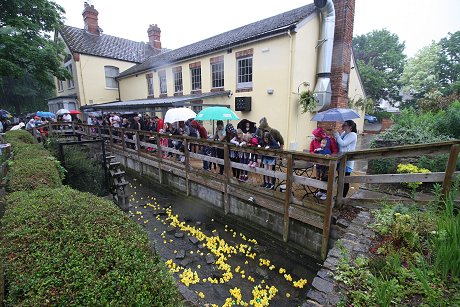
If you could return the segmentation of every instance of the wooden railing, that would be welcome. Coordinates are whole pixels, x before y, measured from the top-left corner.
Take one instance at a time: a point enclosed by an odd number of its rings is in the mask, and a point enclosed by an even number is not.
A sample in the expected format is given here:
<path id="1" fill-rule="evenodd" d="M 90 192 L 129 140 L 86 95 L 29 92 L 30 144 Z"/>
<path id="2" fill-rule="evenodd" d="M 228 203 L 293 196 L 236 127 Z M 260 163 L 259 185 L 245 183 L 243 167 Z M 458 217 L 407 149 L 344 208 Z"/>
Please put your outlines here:
<path id="1" fill-rule="evenodd" d="M 39 137 L 38 128 L 45 129 L 49 135 L 64 135 L 82 138 L 103 138 L 109 147 L 109 151 L 118 150 L 146 164 L 158 168 L 160 184 L 163 172 L 170 172 L 185 179 L 187 195 L 190 195 L 190 185 L 191 181 L 210 187 L 223 193 L 224 197 L 224 213 L 229 213 L 229 195 L 247 200 L 256 199 L 256 204 L 283 215 L 284 219 L 283 239 L 287 242 L 289 235 L 289 220 L 295 219 L 323 230 L 321 256 L 324 260 L 327 252 L 331 222 L 332 207 L 343 205 L 344 200 L 342 196 L 344 183 L 359 183 L 430 182 L 443 182 L 443 193 L 448 193 L 453 177 L 459 174 L 455 169 L 460 147 L 460 140 L 431 144 L 421 144 L 354 151 L 338 157 L 312 154 L 294 151 L 277 150 L 249 147 L 238 147 L 231 144 L 187 137 L 120 128 L 91 126 L 85 124 L 49 123 L 34 129 L 33 134 Z M 359 160 L 428 155 L 435 155 L 442 153 L 450 153 L 445 172 L 425 174 L 393 174 L 345 176 L 345 165 L 347 160 Z M 276 157 L 278 162 L 275 170 L 268 170 L 260 167 L 252 168 L 245 164 L 232 162 L 229 155 L 232 150 L 239 152 Z M 285 184 L 285 193 L 260 188 L 254 183 L 242 183 L 232 177 L 232 168 L 247 171 L 251 177 L 256 179 L 262 175 L 273 177 Z M 316 179 L 313 171 L 303 172 L 300 176 L 298 171 L 316 164 L 328 166 L 328 182 Z M 205 146 L 223 150 L 224 154 L 223 158 L 215 157 L 189 151 L 189 144 L 199 146 Z M 320 189 L 327 190 L 325 202 L 318 202 L 317 198 L 311 197 L 303 198 L 299 191 L 308 191 Z M 200 169 L 203 161 L 224 165 L 224 174 L 220 174 Z M 178 147 L 161 146 L 163 140 L 183 143 L 183 150 L 175 149 Z M 172 158 L 164 157 L 172 154 Z"/>

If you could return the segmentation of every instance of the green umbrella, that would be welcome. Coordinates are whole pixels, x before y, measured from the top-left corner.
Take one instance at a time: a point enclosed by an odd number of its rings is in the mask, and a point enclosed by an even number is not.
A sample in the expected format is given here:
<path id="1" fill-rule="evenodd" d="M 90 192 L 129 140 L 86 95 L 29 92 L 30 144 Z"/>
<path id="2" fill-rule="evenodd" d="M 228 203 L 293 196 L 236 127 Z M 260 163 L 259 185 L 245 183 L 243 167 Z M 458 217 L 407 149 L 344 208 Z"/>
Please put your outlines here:
<path id="1" fill-rule="evenodd" d="M 237 120 L 239 119 L 237 115 L 230 109 L 226 107 L 215 106 L 213 107 L 207 107 L 205 108 L 196 115 L 195 120 L 202 120 L 200 121 L 207 120 Z"/>

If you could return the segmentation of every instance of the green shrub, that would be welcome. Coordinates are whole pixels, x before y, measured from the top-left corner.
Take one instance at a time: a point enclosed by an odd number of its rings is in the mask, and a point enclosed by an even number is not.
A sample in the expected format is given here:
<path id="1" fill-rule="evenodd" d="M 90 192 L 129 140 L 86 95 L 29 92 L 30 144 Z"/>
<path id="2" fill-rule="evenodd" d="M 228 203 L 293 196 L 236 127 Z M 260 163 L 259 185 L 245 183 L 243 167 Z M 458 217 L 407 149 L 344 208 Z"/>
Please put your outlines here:
<path id="1" fill-rule="evenodd" d="M 20 159 L 14 159 L 10 164 L 10 168 L 7 176 L 9 180 L 6 187 L 8 192 L 27 190 L 33 190 L 42 187 L 60 187 L 62 184 L 63 174 L 60 170 L 60 163 L 53 157 L 49 156 L 47 157 L 36 157 Z"/>
<path id="2" fill-rule="evenodd" d="M 12 130 L 14 131 L 10 131 L 6 132 L 5 137 L 6 141 L 11 144 L 14 145 L 17 143 L 35 144 L 37 143 L 33 136 L 28 131 L 24 130 Z"/>
<path id="3" fill-rule="evenodd" d="M 8 195 L 6 212 L 2 220 L 2 233 L 0 244 L 2 260 L 5 264 L 5 274 L 7 282 L 6 297 L 6 306 L 41 306 L 45 305 L 76 306 L 180 306 L 177 290 L 171 274 L 153 251 L 146 233 L 136 224 L 125 215 L 112 203 L 90 194 L 77 191 L 67 187 L 53 189 L 43 189 L 30 192 L 18 192 Z"/>
<path id="4" fill-rule="evenodd" d="M 368 165 L 368 173 L 373 174 L 389 174 L 396 173 L 396 159 L 394 158 L 382 158 L 384 159 L 379 159 L 369 160 Z"/>
<path id="5" fill-rule="evenodd" d="M 447 135 L 453 138 L 460 139 L 460 102 L 456 101 L 449 107 L 447 111 L 442 111 L 438 113 L 435 118 L 434 125 L 434 129 L 436 132 L 436 134 L 440 134 Z"/>

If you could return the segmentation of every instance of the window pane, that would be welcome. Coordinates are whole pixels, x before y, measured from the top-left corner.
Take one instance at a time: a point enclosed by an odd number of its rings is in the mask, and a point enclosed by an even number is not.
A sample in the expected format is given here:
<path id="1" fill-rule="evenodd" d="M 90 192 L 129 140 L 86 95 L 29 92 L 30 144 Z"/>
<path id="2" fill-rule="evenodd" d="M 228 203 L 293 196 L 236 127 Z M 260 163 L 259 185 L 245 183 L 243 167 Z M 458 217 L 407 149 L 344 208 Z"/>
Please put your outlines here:
<path id="1" fill-rule="evenodd" d="M 224 64 L 225 63 L 222 62 L 218 63 L 212 64 L 211 68 L 212 74 L 212 87 L 215 88 L 224 87 Z"/>
<path id="2" fill-rule="evenodd" d="M 112 66 L 105 66 L 104 68 L 105 72 L 106 86 L 108 88 L 118 88 L 118 84 L 115 78 L 118 76 L 119 72 L 119 68 Z"/>
<path id="3" fill-rule="evenodd" d="M 147 80 L 148 94 L 150 96 L 154 95 L 153 84 L 153 77 L 147 77 L 146 80 Z"/>
<path id="4" fill-rule="evenodd" d="M 174 88 L 175 93 L 182 92 L 183 90 L 182 72 L 183 71 L 179 71 L 174 73 L 174 84 L 175 90 Z"/>
<path id="5" fill-rule="evenodd" d="M 238 59 L 238 64 L 237 62 L 238 68 L 237 87 L 239 88 L 243 88 L 252 87 L 252 57 L 248 57 L 250 58 L 246 58 Z"/>
<path id="6" fill-rule="evenodd" d="M 192 86 L 192 90 L 200 90 L 201 88 L 201 67 L 196 67 L 198 68 L 192 68 L 191 70 Z"/>
<path id="7" fill-rule="evenodd" d="M 157 74 L 159 75 L 160 87 L 160 93 L 162 94 L 166 94 L 167 92 L 166 74 L 165 72 L 164 72 Z"/>

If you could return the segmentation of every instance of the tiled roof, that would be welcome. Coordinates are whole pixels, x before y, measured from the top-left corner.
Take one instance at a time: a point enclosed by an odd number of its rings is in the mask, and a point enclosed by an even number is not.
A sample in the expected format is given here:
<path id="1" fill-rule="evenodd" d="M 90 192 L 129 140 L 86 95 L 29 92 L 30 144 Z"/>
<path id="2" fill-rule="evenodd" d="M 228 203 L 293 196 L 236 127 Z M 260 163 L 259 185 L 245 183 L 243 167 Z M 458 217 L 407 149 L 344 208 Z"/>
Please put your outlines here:
<path id="1" fill-rule="evenodd" d="M 231 91 L 219 91 L 217 92 L 209 92 L 198 94 L 192 94 L 180 96 L 172 96 L 161 98 L 140 99 L 123 101 L 118 101 L 98 104 L 96 105 L 88 105 L 81 108 L 83 109 L 106 110 L 118 111 L 122 109 L 141 110 L 158 106 L 162 106 L 166 107 L 171 106 L 177 106 L 192 102 L 199 100 L 203 100 L 209 98 L 224 96 L 229 96 Z"/>
<path id="2" fill-rule="evenodd" d="M 293 26 L 310 15 L 315 11 L 314 3 L 268 18 L 240 27 L 235 29 L 195 43 L 151 57 L 141 64 L 134 66 L 126 70 L 118 76 L 121 77 L 149 70 L 163 65 L 166 63 L 172 63 L 190 58 L 211 52 L 229 48 L 236 45 L 272 35 L 284 31 Z"/>
<path id="3" fill-rule="evenodd" d="M 130 40 L 105 34 L 97 35 L 91 34 L 83 29 L 81 29 L 69 26 L 64 26 L 60 32 L 64 40 L 72 52 L 120 60 L 137 63 L 141 63 L 151 56 L 155 55 L 154 49 L 148 44 L 141 42 L 137 42 Z"/>

